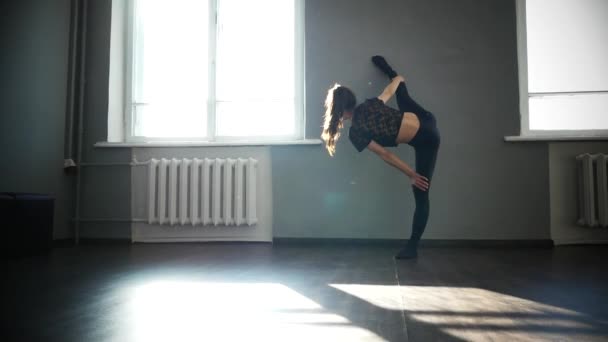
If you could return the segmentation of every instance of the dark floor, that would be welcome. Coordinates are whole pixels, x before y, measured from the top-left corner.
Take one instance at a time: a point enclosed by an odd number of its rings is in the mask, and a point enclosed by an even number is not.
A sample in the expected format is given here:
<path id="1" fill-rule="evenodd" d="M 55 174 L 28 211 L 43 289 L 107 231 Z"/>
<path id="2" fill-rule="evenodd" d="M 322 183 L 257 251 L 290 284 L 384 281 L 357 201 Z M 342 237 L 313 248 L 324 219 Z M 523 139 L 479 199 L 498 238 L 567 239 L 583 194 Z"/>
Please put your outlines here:
<path id="1" fill-rule="evenodd" d="M 2 341 L 369 341 L 593 341 L 608 340 L 608 247 L 521 248 L 424 248 L 418 261 L 392 261 L 395 248 L 374 246 L 295 246 L 256 244 L 158 244 L 154 245 L 96 245 L 57 249 L 49 256 L 3 262 Z"/>

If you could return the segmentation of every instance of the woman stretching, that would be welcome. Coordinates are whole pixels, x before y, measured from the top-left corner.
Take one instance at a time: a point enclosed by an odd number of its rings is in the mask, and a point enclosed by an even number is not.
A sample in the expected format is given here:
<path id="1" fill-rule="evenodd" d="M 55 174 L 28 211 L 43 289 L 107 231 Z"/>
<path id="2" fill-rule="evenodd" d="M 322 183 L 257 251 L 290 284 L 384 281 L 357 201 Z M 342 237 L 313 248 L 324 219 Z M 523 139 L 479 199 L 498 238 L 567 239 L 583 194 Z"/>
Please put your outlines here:
<path id="1" fill-rule="evenodd" d="M 417 258 L 418 243 L 425 229 L 430 211 L 429 190 L 440 143 L 440 137 L 434 115 L 415 102 L 409 95 L 403 77 L 397 75 L 382 56 L 374 56 L 371 61 L 392 80 L 378 97 L 369 99 L 357 106 L 354 93 L 350 89 L 336 84 L 328 92 L 325 104 L 324 128 L 322 138 L 330 155 L 334 156 L 336 143 L 344 120 L 352 120 L 348 138 L 359 152 L 367 148 L 375 153 L 386 162 L 401 171 L 410 178 L 416 203 L 411 236 L 407 244 L 394 258 L 401 259 Z M 408 144 L 415 149 L 416 167 L 415 171 L 397 156 L 383 147 L 395 146 L 399 144 Z M 386 106 L 386 102 L 395 94 L 399 110 Z"/>

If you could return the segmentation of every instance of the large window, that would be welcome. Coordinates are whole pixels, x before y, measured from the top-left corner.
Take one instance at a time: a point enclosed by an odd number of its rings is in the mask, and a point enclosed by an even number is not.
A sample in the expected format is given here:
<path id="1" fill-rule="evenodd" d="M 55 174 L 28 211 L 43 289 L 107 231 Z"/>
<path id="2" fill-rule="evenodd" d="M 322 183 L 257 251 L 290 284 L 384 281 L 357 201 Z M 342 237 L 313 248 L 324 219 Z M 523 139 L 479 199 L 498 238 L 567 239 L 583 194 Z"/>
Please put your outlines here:
<path id="1" fill-rule="evenodd" d="M 130 33 L 125 106 L 126 118 L 126 137 L 128 141 L 166 141 L 287 140 L 303 138 L 304 93 L 303 32 L 303 0 L 132 0 L 130 10 Z"/>
<path id="2" fill-rule="evenodd" d="M 608 136 L 608 0 L 517 0 L 518 20 L 521 114 L 522 135 L 589 136 Z"/>

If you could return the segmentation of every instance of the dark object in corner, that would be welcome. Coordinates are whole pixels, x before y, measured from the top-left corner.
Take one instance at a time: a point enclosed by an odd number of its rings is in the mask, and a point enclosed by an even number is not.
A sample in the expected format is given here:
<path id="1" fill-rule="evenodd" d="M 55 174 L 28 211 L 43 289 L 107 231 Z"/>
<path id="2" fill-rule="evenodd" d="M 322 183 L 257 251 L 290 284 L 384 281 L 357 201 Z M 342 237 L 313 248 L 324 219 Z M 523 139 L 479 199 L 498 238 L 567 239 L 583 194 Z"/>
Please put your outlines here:
<path id="1" fill-rule="evenodd" d="M 20 257 L 44 253 L 48 253 L 52 248 L 53 230 L 54 198 L 48 195 L 27 193 L 0 193 L 0 217 L 3 221 L 2 228 L 2 233 L 5 237 L 1 252 L 3 256 L 16 257 Z"/>

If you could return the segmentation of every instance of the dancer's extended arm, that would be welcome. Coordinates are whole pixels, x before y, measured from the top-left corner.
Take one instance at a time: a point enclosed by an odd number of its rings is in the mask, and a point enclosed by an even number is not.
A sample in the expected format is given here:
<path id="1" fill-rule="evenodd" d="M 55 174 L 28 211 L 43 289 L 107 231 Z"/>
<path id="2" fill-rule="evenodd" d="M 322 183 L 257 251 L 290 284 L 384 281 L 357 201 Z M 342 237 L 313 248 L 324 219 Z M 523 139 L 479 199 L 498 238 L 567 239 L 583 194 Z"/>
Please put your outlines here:
<path id="1" fill-rule="evenodd" d="M 378 97 L 381 100 L 386 104 L 395 93 L 397 88 L 398 87 L 400 82 L 404 82 L 404 78 L 401 76 L 397 76 L 393 78 L 389 84 L 384 90 Z"/>
<path id="2" fill-rule="evenodd" d="M 417 173 L 397 156 L 393 153 L 372 140 L 367 147 L 369 149 L 378 155 L 382 159 L 390 165 L 396 168 L 402 172 L 409 177 L 412 184 L 421 190 L 425 191 L 429 188 L 429 183 L 427 178 Z"/>

